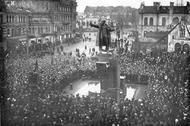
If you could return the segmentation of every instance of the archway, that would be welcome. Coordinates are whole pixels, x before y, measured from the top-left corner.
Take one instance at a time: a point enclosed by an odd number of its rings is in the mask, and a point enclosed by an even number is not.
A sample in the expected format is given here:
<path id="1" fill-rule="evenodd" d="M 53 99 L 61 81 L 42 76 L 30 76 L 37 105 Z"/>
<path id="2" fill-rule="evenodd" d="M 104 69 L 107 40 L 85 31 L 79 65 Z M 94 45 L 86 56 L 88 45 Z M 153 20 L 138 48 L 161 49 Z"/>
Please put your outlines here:
<path id="1" fill-rule="evenodd" d="M 180 52 L 181 50 L 181 44 L 180 43 L 176 43 L 175 46 L 175 52 Z"/>
<path id="2" fill-rule="evenodd" d="M 188 53 L 190 49 L 190 46 L 188 44 L 184 44 L 183 47 L 183 52 L 184 52 Z"/>
<path id="3" fill-rule="evenodd" d="M 173 18 L 172 23 L 173 24 L 178 24 L 179 23 L 179 19 L 180 18 L 177 17 Z"/>

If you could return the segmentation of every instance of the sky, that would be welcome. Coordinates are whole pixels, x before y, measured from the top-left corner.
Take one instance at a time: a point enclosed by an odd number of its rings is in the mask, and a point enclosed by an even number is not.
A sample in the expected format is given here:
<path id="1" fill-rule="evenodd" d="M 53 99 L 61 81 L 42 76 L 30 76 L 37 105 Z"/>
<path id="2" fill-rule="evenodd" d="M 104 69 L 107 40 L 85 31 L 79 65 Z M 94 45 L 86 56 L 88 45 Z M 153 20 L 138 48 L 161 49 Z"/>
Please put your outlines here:
<path id="1" fill-rule="evenodd" d="M 183 3 L 186 3 L 187 0 L 80 0 L 76 0 L 78 5 L 77 8 L 77 12 L 84 12 L 85 7 L 88 6 L 130 6 L 134 8 L 139 8 L 141 3 L 142 2 L 144 1 L 145 5 L 153 5 L 153 2 L 161 2 L 161 5 L 169 5 L 171 1 L 172 2 L 178 3 L 176 2 L 179 1 L 177 2 L 183 1 Z"/>

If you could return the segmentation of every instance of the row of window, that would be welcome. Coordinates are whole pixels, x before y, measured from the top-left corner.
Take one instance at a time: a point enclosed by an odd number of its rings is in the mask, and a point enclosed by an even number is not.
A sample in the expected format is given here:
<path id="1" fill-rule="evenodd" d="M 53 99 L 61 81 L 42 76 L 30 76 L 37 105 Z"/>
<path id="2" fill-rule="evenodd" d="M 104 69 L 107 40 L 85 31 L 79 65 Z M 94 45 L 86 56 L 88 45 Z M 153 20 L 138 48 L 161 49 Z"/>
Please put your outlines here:
<path id="1" fill-rule="evenodd" d="M 59 11 L 70 12 L 72 11 L 71 7 L 67 6 L 61 6 L 60 3 L 56 3 L 54 7 L 55 9 L 55 10 Z"/>
<path id="2" fill-rule="evenodd" d="M 153 17 L 150 17 L 148 21 L 148 18 L 146 16 L 144 19 L 144 26 L 149 26 L 147 25 L 151 26 L 155 25 L 154 22 L 154 21 Z M 162 26 L 166 26 L 166 18 L 164 17 L 162 17 L 162 20 L 161 24 Z"/>
<path id="3" fill-rule="evenodd" d="M 6 15 L 4 18 L 3 14 L 0 14 L 0 23 L 6 22 L 7 23 L 26 23 L 27 21 L 27 16 L 19 15 Z M 71 21 L 72 18 L 71 15 L 56 15 L 55 17 L 54 15 L 54 20 L 57 21 Z M 5 17 L 6 19 L 7 20 L 4 19 Z"/>
<path id="4" fill-rule="evenodd" d="M 10 36 L 14 37 L 17 36 L 26 35 L 26 28 L 19 28 L 17 29 L 7 29 L 7 34 L 10 38 Z"/>
<path id="5" fill-rule="evenodd" d="M 24 23 L 28 22 L 26 21 L 27 17 L 22 15 L 16 15 L 18 16 L 11 15 L 7 15 L 6 18 L 6 22 L 9 23 Z"/>
<path id="6" fill-rule="evenodd" d="M 7 34 L 9 37 L 13 37 L 17 36 L 26 35 L 27 33 L 27 28 L 20 28 L 16 29 L 12 28 L 13 29 L 9 28 L 11 29 L 7 29 Z M 37 31 L 37 34 L 50 33 L 51 31 L 51 30 L 50 26 L 45 26 L 47 27 L 30 27 L 28 30 L 28 34 L 35 34 Z M 59 27 L 55 26 L 55 28 L 54 28 L 56 32 L 58 32 L 63 31 L 61 30 L 67 31 L 71 30 L 71 27 L 68 25 L 67 25 L 63 27 Z"/>
<path id="7" fill-rule="evenodd" d="M 66 25 L 62 27 L 59 27 L 55 26 L 54 29 L 56 32 L 65 31 L 70 31 L 71 29 L 70 25 Z"/>
<path id="8" fill-rule="evenodd" d="M 47 27 L 30 27 L 28 32 L 30 33 L 28 34 L 35 34 L 35 31 L 38 31 L 38 34 L 47 33 L 48 33 L 52 30 L 50 30 L 50 26 L 45 26 Z"/>
<path id="9" fill-rule="evenodd" d="M 27 16 L 21 15 L 16 15 L 18 16 L 14 15 L 6 15 L 6 16 L 2 14 L 0 14 L 0 23 L 5 23 L 3 22 L 12 23 L 26 23 L 27 21 Z"/>
<path id="10" fill-rule="evenodd" d="M 70 7 L 67 5 L 68 6 L 60 4 L 60 2 L 54 2 L 48 3 L 50 2 L 43 2 L 45 1 L 37 3 L 38 5 L 38 7 L 42 7 L 43 9 L 50 10 L 48 9 L 52 8 L 56 11 L 69 12 L 73 11 L 71 9 L 71 7 Z"/>
<path id="11" fill-rule="evenodd" d="M 56 15 L 55 17 L 54 15 L 54 20 L 57 21 L 71 21 L 72 17 L 69 15 Z"/>

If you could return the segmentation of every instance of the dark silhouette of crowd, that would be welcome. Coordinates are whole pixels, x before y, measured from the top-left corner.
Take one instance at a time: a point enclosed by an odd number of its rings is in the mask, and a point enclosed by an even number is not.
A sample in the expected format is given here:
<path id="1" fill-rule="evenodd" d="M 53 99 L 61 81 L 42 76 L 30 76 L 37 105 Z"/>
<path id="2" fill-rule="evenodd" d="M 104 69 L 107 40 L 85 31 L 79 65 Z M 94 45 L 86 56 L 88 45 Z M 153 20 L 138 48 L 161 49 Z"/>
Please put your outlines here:
<path id="1" fill-rule="evenodd" d="M 25 57 L 14 59 L 9 58 L 6 62 L 7 84 L 6 106 L 5 113 L 5 124 L 8 126 L 62 126 L 70 125 L 77 126 L 112 126 L 113 124 L 121 126 L 175 126 L 173 125 L 181 126 L 188 125 L 188 94 L 189 82 L 188 78 L 189 66 L 187 63 L 188 54 L 166 53 L 160 53 L 160 55 L 155 56 L 139 54 L 138 55 L 131 53 L 127 53 L 120 56 L 121 74 L 127 76 L 128 81 L 135 75 L 147 77 L 146 81 L 147 85 L 145 96 L 143 99 L 139 100 L 134 99 L 130 100 L 121 98 L 119 103 L 112 97 L 102 94 L 96 94 L 95 97 L 87 96 L 80 97 L 79 95 L 75 96 L 66 96 L 63 89 L 73 81 L 79 79 L 84 75 L 93 78 L 97 78 L 95 61 L 84 56 L 82 60 L 78 60 L 77 56 L 70 54 L 59 55 L 54 58 L 54 64 L 51 63 L 51 57 L 47 56 L 40 58 L 25 58 Z"/>

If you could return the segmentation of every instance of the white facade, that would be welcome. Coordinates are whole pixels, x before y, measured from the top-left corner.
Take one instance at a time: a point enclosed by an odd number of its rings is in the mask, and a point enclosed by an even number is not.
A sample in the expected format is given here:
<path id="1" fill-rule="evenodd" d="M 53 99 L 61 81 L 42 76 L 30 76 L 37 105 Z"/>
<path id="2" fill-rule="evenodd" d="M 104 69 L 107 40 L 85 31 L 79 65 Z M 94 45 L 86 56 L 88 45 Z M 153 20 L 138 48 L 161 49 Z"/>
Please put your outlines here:
<path id="1" fill-rule="evenodd" d="M 176 50 L 175 49 L 176 44 L 181 45 L 181 49 L 183 49 L 186 44 L 186 46 L 189 45 L 190 47 L 190 34 L 188 32 L 189 27 L 190 29 L 190 25 L 187 25 L 187 28 L 186 25 L 182 24 L 179 24 L 168 36 L 168 52 L 172 52 Z M 180 28 L 182 27 L 185 29 Z"/>
<path id="2" fill-rule="evenodd" d="M 146 39 L 146 33 L 149 32 L 168 32 L 168 44 L 167 42 L 169 52 L 174 51 L 175 51 L 175 45 L 176 43 L 180 44 L 182 48 L 185 44 L 190 46 L 190 37 L 189 32 L 188 30 L 190 28 L 190 24 L 189 27 L 186 20 L 184 24 L 183 18 L 184 19 L 185 18 L 190 21 L 190 10 L 190 5 L 188 1 L 186 6 L 174 6 L 174 3 L 172 2 L 171 1 L 170 6 L 161 6 L 160 3 L 156 2 L 155 1 L 153 6 L 149 6 L 141 5 L 139 15 L 140 13 L 139 20 L 139 24 L 138 28 L 139 34 L 140 39 Z M 176 28 L 175 26 L 179 23 L 180 23 Z M 186 27 L 188 27 L 189 28 L 187 29 Z"/>

